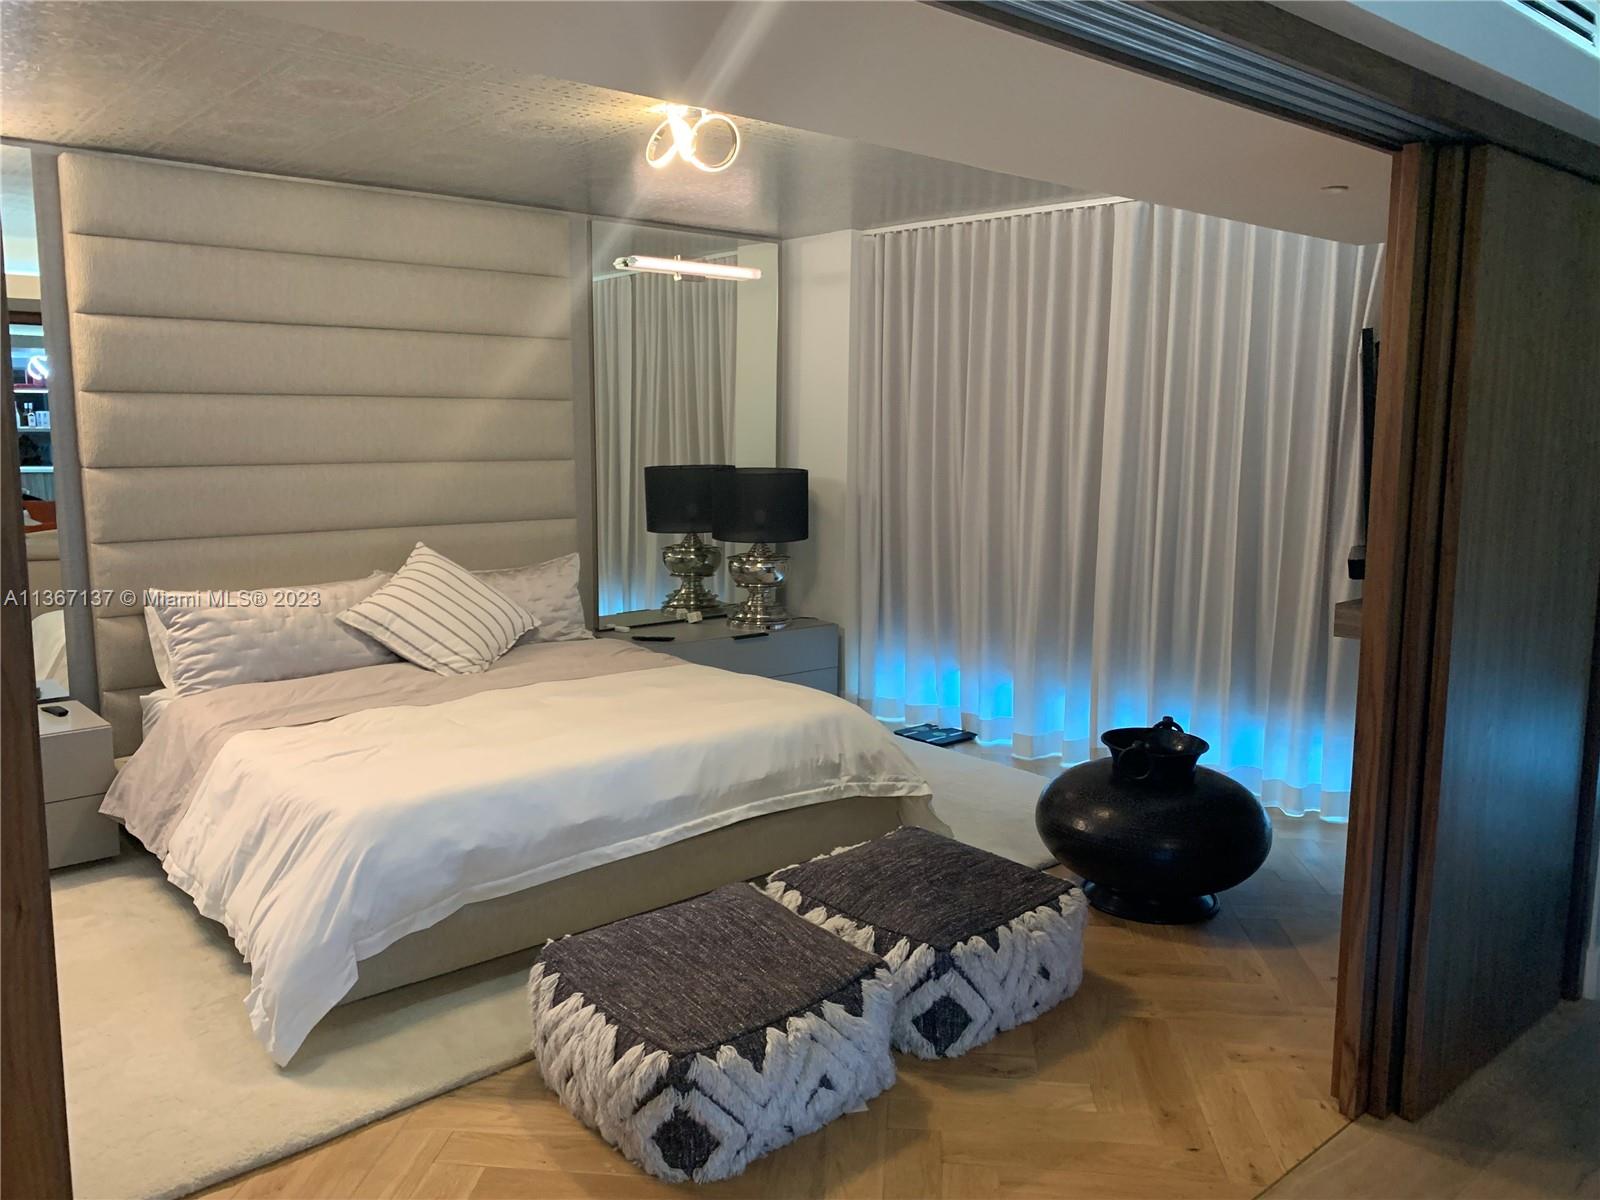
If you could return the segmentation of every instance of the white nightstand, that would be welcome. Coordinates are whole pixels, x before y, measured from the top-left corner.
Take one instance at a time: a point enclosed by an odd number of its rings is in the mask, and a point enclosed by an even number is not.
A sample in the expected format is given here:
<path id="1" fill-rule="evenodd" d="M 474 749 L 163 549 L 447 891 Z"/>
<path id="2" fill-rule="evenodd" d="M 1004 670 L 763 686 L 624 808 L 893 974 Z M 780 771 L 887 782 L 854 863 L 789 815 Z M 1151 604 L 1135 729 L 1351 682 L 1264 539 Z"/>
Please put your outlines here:
<path id="1" fill-rule="evenodd" d="M 50 869 L 115 856 L 120 849 L 117 823 L 99 813 L 99 806 L 114 774 L 111 726 L 77 701 L 65 700 L 38 707 L 40 745 L 48 845 L 48 864 Z M 65 716 L 47 712 L 45 707 L 66 709 Z"/>
<path id="2" fill-rule="evenodd" d="M 812 618 L 794 618 L 783 629 L 762 633 L 742 633 L 730 629 L 725 618 L 710 618 L 697 623 L 673 623 L 637 627 L 628 632 L 615 630 L 599 633 L 599 637 L 631 642 L 702 665 L 793 682 L 838 695 L 840 666 L 840 631 L 837 625 Z M 627 625 L 630 614 L 620 614 L 606 621 Z M 672 637 L 671 641 L 635 640 L 635 634 L 645 638 Z"/>

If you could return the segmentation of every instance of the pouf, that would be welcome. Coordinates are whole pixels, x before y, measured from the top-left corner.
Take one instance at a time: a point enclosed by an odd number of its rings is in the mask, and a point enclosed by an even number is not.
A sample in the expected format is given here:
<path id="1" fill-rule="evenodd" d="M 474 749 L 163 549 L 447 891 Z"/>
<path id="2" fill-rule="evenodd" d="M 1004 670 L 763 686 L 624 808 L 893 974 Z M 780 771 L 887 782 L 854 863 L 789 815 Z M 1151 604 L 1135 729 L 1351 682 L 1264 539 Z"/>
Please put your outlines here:
<path id="1" fill-rule="evenodd" d="M 531 973 L 532 1050 L 545 1080 L 567 1108 L 641 1168 L 668 1181 L 713 1181 L 737 1174 L 756 1158 L 862 1105 L 894 1082 L 890 1043 L 894 997 L 887 966 L 879 957 L 835 938 L 745 884 L 734 884 L 697 898 L 548 943 Z"/>
<path id="2" fill-rule="evenodd" d="M 857 947 L 881 954 L 893 970 L 897 1004 L 894 1031 L 894 1047 L 924 1058 L 955 1057 L 1032 1018 L 1076 992 L 1082 978 L 1082 941 L 1086 909 L 1081 891 L 1072 883 L 920 828 L 904 827 L 871 841 L 773 872 L 763 888 L 772 898 Z"/>

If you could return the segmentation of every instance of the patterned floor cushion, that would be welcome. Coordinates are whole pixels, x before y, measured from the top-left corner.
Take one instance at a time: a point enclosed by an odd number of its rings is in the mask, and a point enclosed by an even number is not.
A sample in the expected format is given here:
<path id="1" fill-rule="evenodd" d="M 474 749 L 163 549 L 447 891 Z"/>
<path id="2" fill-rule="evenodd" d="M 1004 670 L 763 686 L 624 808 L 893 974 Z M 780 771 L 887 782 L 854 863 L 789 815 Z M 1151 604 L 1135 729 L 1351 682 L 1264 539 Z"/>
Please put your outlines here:
<path id="1" fill-rule="evenodd" d="M 756 1158 L 861 1106 L 895 1080 L 890 1038 L 895 1002 L 887 966 L 880 958 L 829 935 L 743 883 L 547 944 L 529 979 L 534 1053 L 544 1078 L 567 1108 L 643 1169 L 668 1181 L 711 1181 L 737 1174 Z"/>
<path id="2" fill-rule="evenodd" d="M 1086 907 L 1081 891 L 1069 882 L 919 828 L 905 827 L 863 844 L 773 872 L 764 886 L 768 895 L 855 946 L 881 954 L 894 970 L 897 1002 L 893 1042 L 898 1049 L 926 1058 L 958 1056 L 1048 1009 L 1075 992 L 1082 979 L 1082 941 Z"/>

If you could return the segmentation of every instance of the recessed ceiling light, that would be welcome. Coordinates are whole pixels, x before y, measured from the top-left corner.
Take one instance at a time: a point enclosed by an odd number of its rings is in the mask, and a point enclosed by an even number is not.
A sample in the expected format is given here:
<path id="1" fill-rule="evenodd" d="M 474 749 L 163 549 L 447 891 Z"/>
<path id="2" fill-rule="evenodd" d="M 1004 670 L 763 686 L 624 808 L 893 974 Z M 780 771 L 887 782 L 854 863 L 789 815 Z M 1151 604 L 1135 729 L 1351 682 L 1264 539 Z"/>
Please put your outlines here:
<path id="1" fill-rule="evenodd" d="M 730 167 L 739 154 L 741 143 L 738 128 L 727 115 L 697 107 L 669 103 L 656 106 L 649 111 L 666 113 L 665 119 L 657 126 L 647 143 L 644 157 L 649 166 L 659 169 L 678 159 L 706 173 L 718 173 Z M 723 157 L 715 162 L 708 162 L 698 157 L 698 143 L 702 131 L 718 125 L 724 126 L 730 143 Z"/>
<path id="2" fill-rule="evenodd" d="M 1324 192 L 1334 194 L 1340 194 L 1347 193 L 1350 189 L 1348 185 L 1340 184 L 1325 185 L 1320 189 Z"/>

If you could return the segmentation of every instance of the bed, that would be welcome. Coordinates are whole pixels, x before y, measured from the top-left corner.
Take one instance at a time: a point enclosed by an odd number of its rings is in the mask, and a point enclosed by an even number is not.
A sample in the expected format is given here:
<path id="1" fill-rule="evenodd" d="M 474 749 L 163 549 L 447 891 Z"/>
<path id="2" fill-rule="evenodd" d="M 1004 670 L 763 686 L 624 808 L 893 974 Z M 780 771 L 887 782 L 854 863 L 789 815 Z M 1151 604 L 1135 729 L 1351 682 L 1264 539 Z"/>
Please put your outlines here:
<path id="1" fill-rule="evenodd" d="M 523 947 L 697 892 L 896 825 L 901 798 L 926 796 L 926 785 L 879 725 L 859 709 L 813 689 L 701 667 L 621 642 L 592 640 L 519 646 L 482 675 L 442 677 L 401 662 L 306 678 L 234 686 L 171 699 L 109 793 L 104 808 L 153 851 L 203 915 L 223 923 L 253 970 L 247 1008 L 254 1030 L 276 1062 L 287 1063 L 316 1022 L 343 999 Z"/>
<path id="2" fill-rule="evenodd" d="M 106 803 L 208 916 L 225 923 L 251 966 L 250 1020 L 275 1060 L 286 1063 L 315 1021 L 334 1005 L 508 953 L 870 836 L 897 824 L 901 799 L 927 790 L 883 729 L 844 701 L 796 686 L 709 670 L 629 647 L 624 671 L 596 639 L 518 647 L 460 691 L 417 680 L 421 668 L 393 663 L 164 697 L 142 611 L 152 589 L 281 587 L 394 570 L 417 541 L 477 572 L 584 554 L 583 594 L 593 620 L 593 498 L 587 314 L 568 278 L 589 269 L 585 222 L 518 208 L 68 152 L 34 169 L 41 196 L 59 190 L 61 263 L 71 347 L 58 355 L 60 475 L 66 494 L 82 489 L 62 528 L 62 575 L 98 599 L 66 613 L 74 690 L 110 721 L 122 768 Z"/>

